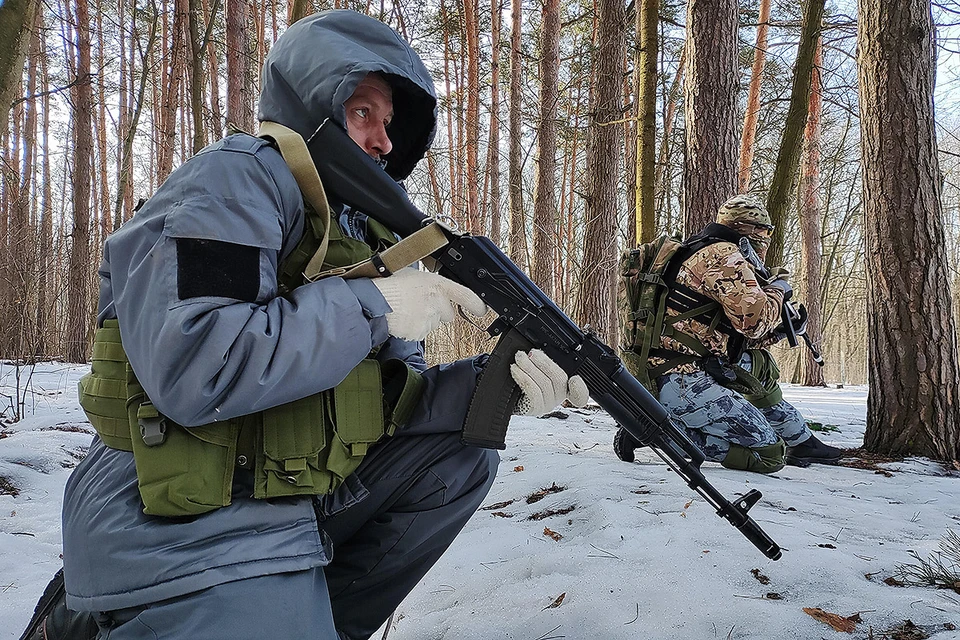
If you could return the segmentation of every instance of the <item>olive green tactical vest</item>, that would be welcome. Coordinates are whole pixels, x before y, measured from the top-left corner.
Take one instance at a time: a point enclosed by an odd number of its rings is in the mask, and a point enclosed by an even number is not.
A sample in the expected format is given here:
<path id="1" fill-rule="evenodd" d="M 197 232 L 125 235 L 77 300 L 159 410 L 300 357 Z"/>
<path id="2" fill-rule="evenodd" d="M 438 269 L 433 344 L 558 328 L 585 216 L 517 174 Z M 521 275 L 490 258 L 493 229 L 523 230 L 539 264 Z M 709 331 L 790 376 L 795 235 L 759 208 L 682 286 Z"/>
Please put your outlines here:
<path id="1" fill-rule="evenodd" d="M 139 487 L 145 514 L 172 517 L 195 516 L 230 504 L 234 476 L 241 468 L 253 473 L 255 499 L 331 493 L 357 468 L 370 446 L 406 423 L 421 395 L 423 382 L 419 375 L 398 359 L 381 363 L 368 356 L 336 388 L 267 410 L 202 426 L 185 428 L 161 415 L 146 396 L 123 350 L 118 320 L 108 320 L 96 331 L 91 370 L 79 383 L 80 404 L 106 446 L 134 453 Z M 281 293 L 289 292 L 304 282 L 303 270 L 325 240 L 329 242 L 323 262 L 325 269 L 349 266 L 371 257 L 372 246 L 344 235 L 335 221 L 327 231 L 321 218 L 307 202 L 307 219 L 302 241 L 280 267 L 278 279 Z M 370 219 L 368 228 L 378 251 L 396 242 L 395 236 L 380 224 Z"/>

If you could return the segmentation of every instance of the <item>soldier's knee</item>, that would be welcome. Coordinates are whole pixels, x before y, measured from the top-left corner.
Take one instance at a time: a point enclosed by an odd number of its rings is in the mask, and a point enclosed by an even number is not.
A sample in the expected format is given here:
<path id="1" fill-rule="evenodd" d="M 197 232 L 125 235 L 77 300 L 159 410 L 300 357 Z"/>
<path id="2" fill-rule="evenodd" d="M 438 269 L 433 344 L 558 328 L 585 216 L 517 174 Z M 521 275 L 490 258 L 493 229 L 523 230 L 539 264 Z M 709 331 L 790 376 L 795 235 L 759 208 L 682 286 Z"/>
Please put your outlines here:
<path id="1" fill-rule="evenodd" d="M 783 468 L 786 445 L 781 438 L 775 444 L 758 447 L 746 447 L 731 443 L 727 454 L 721 463 L 724 467 L 737 470 L 743 470 L 766 474 L 777 472 Z"/>

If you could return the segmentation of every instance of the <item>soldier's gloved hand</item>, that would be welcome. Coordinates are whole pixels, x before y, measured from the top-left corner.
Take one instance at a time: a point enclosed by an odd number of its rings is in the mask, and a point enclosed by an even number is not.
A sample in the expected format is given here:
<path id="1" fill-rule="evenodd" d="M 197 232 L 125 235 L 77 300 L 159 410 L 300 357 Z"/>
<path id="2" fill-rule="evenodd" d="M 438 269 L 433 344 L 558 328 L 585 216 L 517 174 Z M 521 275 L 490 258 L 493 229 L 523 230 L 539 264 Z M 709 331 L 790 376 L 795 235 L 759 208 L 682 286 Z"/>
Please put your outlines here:
<path id="1" fill-rule="evenodd" d="M 786 302 L 791 298 L 793 290 L 792 287 L 787 280 L 781 279 L 776 279 L 763 286 L 766 288 L 772 288 L 781 290 L 783 293 L 783 301 Z"/>
<path id="2" fill-rule="evenodd" d="M 618 427 L 617 433 L 615 435 L 613 445 L 615 453 L 620 460 L 625 462 L 632 463 L 635 459 L 634 451 L 642 445 L 636 440 L 622 427 Z"/>
<path id="3" fill-rule="evenodd" d="M 793 305 L 793 308 L 796 312 L 796 316 L 791 316 L 791 324 L 793 325 L 794 331 L 797 336 L 801 336 L 805 334 L 807 330 L 808 314 L 804 304 Z"/>
<path id="4" fill-rule="evenodd" d="M 791 304 L 789 307 L 793 309 L 796 315 L 790 313 L 791 322 L 796 336 L 801 336 L 805 334 L 807 330 L 808 314 L 804 304 L 795 305 Z M 788 330 L 782 321 L 772 332 L 771 335 L 774 344 L 788 337 Z"/>
<path id="5" fill-rule="evenodd" d="M 488 308 L 477 295 L 462 285 L 433 273 L 420 271 L 407 267 L 390 276 L 372 280 L 393 310 L 385 316 L 389 334 L 408 341 L 420 341 L 443 323 L 450 323 L 456 315 L 456 304 L 476 316 L 483 316 Z"/>
<path id="6" fill-rule="evenodd" d="M 770 280 L 782 279 L 783 280 L 788 280 L 791 273 L 789 270 L 783 267 L 775 267 L 770 269 L 770 273 L 771 275 Z"/>
<path id="7" fill-rule="evenodd" d="M 528 353 L 519 350 L 515 357 L 515 363 L 510 366 L 511 376 L 522 391 L 516 410 L 517 415 L 540 416 L 560 405 L 566 399 L 575 406 L 580 407 L 584 406 L 589 398 L 589 393 L 585 383 L 579 376 L 568 377 L 566 373 L 540 349 L 533 349 Z"/>

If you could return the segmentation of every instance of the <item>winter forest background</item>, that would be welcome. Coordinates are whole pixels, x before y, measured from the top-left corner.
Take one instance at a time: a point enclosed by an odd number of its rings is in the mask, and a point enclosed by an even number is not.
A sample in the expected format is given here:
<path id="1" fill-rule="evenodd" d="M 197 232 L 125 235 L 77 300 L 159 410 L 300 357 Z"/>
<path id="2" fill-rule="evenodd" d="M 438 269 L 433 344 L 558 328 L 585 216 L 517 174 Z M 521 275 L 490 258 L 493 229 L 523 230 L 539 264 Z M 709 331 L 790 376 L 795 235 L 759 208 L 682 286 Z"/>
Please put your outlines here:
<path id="1" fill-rule="evenodd" d="M 781 230 L 767 262 L 786 265 L 811 315 L 811 333 L 828 364 L 816 368 L 801 349 L 777 351 L 784 379 L 809 385 L 870 383 L 865 449 L 894 455 L 919 454 L 942 460 L 960 459 L 960 380 L 956 341 L 960 203 L 960 2 L 921 0 L 806 1 L 652 0 L 428 0 L 421 2 L 298 0 L 0 0 L 0 359 L 27 382 L 32 364 L 44 360 L 86 362 L 94 329 L 98 264 L 103 243 L 183 160 L 224 134 L 229 123 L 254 132 L 260 66 L 273 41 L 296 18 L 327 8 L 350 8 L 381 18 L 412 42 L 432 71 L 441 100 L 435 146 L 406 185 L 424 211 L 451 217 L 461 228 L 490 236 L 575 320 L 617 344 L 616 289 L 619 252 L 661 234 L 698 231 L 730 194 L 749 191 L 765 199 Z M 437 362 L 491 347 L 475 327 L 457 325 L 431 339 L 430 354 Z M 4 421 L 22 417 L 25 392 L 0 398 Z"/>

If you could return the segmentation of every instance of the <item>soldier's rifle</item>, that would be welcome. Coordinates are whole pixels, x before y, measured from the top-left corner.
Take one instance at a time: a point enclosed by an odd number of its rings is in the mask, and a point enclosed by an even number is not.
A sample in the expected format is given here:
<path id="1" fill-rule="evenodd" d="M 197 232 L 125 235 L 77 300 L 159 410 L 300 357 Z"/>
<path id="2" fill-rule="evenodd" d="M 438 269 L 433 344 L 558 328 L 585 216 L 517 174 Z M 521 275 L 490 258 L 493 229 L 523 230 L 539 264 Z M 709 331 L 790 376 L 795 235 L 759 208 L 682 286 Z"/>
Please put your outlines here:
<path id="1" fill-rule="evenodd" d="M 325 188 L 339 200 L 379 221 L 405 239 L 429 227 L 442 230 L 442 245 L 431 254 L 438 273 L 470 288 L 499 316 L 487 329 L 491 336 L 500 336 L 480 378 L 466 418 L 462 438 L 467 445 L 504 449 L 507 427 L 521 392 L 508 371 L 517 351 L 540 348 L 570 376 L 579 375 L 585 382 L 592 398 L 640 443 L 652 449 L 672 469 L 768 558 L 780 559 L 782 550 L 747 513 L 762 497 L 756 489 L 729 501 L 707 481 L 700 468 L 705 456 L 651 394 L 628 372 L 620 358 L 590 330 L 584 331 L 569 318 L 487 237 L 457 232 L 421 212 L 408 198 L 406 192 L 354 143 L 339 126 L 327 120 L 308 141 L 308 147 Z M 380 274 L 389 276 L 389 269 L 376 257 L 373 262 Z"/>

